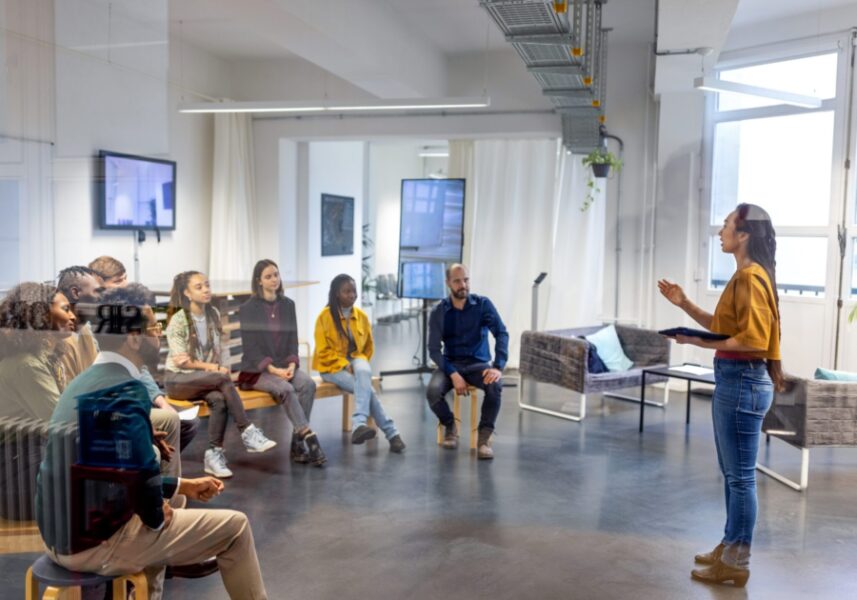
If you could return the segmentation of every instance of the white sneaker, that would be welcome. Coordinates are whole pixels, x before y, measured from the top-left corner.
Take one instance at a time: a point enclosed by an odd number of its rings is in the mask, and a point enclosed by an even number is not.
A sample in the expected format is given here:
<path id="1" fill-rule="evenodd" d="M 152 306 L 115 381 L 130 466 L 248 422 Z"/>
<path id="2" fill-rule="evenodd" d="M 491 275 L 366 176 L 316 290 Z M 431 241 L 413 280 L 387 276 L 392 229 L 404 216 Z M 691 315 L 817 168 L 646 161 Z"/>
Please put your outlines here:
<path id="1" fill-rule="evenodd" d="M 213 476 L 219 478 L 228 478 L 233 476 L 232 471 L 228 468 L 223 448 L 210 448 L 205 452 L 204 459 L 204 471 Z"/>
<path id="2" fill-rule="evenodd" d="M 260 453 L 268 451 L 277 445 L 275 441 L 268 439 L 259 428 L 251 423 L 241 434 L 241 438 L 247 451 L 253 453 Z"/>

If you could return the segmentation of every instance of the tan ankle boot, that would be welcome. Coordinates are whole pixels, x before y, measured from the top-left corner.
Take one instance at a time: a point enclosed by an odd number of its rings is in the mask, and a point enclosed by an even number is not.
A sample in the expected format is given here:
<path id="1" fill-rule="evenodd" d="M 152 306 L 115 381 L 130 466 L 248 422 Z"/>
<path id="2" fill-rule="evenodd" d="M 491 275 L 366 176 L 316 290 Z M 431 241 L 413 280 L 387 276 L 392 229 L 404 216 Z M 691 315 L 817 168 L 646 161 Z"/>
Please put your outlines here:
<path id="1" fill-rule="evenodd" d="M 696 563 L 706 565 L 711 565 L 718 561 L 721 557 L 725 547 L 723 543 L 720 543 L 711 551 L 707 553 L 695 555 L 694 559 Z"/>
<path id="2" fill-rule="evenodd" d="M 737 587 L 744 587 L 750 575 L 749 569 L 734 567 L 727 565 L 718 559 L 715 563 L 708 567 L 701 569 L 694 569 L 691 574 L 692 578 L 707 583 L 724 583 L 730 581 Z"/>
<path id="3" fill-rule="evenodd" d="M 491 446 L 493 437 L 493 432 L 486 429 L 480 429 L 478 433 L 477 452 L 478 459 L 485 460 L 490 460 L 494 458 L 494 453 Z"/>

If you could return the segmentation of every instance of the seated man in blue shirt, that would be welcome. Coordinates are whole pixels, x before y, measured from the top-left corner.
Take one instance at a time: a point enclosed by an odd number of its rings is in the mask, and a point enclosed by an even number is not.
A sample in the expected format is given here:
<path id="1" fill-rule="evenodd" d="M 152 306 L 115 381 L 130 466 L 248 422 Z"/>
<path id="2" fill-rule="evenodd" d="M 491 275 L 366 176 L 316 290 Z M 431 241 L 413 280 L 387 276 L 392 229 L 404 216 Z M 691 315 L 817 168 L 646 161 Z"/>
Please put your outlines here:
<path id="1" fill-rule="evenodd" d="M 39 472 L 36 496 L 37 522 L 51 560 L 70 570 L 111 575 L 145 572 L 149 585 L 149 599 L 160 600 L 163 596 L 164 566 L 193 565 L 215 556 L 228 596 L 233 599 L 266 600 L 267 596 L 262 579 L 250 525 L 244 513 L 228 510 L 172 508 L 167 501 L 178 493 L 194 500 L 207 501 L 221 493 L 224 484 L 212 477 L 188 478 L 161 477 L 148 414 L 151 406 L 148 392 L 141 381 L 143 364 L 158 357 L 161 328 L 151 308 L 153 294 L 138 283 L 104 293 L 98 313 L 101 321 L 93 327 L 100 349 L 94 364 L 74 379 L 63 392 L 52 416 L 47 450 Z M 128 437 L 123 454 L 136 457 L 144 482 L 134 499 L 133 514 L 127 515 L 123 506 L 106 503 L 86 509 L 89 515 L 98 508 L 102 543 L 89 539 L 71 540 L 71 519 L 82 519 L 81 515 L 71 513 L 71 504 L 61 493 L 70 468 L 68 455 L 62 452 L 64 424 L 78 422 L 78 397 L 82 406 L 103 400 L 87 398 L 88 393 L 118 389 L 131 408 L 126 413 L 143 420 L 143 427 L 124 431 Z"/>
<path id="2" fill-rule="evenodd" d="M 491 444 L 495 423 L 500 410 L 502 386 L 501 375 L 508 358 L 508 333 L 495 307 L 488 298 L 469 293 L 469 272 L 463 264 L 453 264 L 446 271 L 446 282 L 451 294 L 435 306 L 430 315 L 428 347 L 431 358 L 438 366 L 430 381 L 427 392 L 428 404 L 445 429 L 443 447 L 450 449 L 458 448 L 458 432 L 454 417 L 444 396 L 453 388 L 460 394 L 466 394 L 469 384 L 485 391 L 478 431 L 477 455 L 479 459 L 493 459 Z M 495 359 L 492 364 L 488 340 L 489 330 L 495 339 Z"/>

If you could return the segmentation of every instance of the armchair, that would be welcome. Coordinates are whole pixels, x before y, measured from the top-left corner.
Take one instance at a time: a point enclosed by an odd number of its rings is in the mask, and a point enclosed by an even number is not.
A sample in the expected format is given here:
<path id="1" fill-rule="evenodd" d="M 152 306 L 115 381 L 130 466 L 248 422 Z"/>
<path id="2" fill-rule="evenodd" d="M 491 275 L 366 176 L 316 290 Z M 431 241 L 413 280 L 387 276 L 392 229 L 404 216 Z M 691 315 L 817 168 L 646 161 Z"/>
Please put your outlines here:
<path id="1" fill-rule="evenodd" d="M 640 402 L 640 397 L 615 394 L 615 390 L 641 386 L 643 368 L 655 366 L 665 366 L 669 364 L 670 342 L 655 331 L 630 326 L 616 325 L 616 329 L 625 354 L 635 363 L 629 371 L 594 374 L 588 372 L 589 343 L 581 337 L 594 333 L 604 326 L 600 326 L 539 332 L 527 331 L 522 334 L 520 358 L 520 382 L 518 386 L 518 405 L 522 409 L 578 422 L 584 419 L 586 414 L 586 394 L 597 393 L 624 400 Z M 581 394 L 580 413 L 573 415 L 534 406 L 523 402 L 524 380 L 528 377 L 540 382 L 554 384 Z M 666 377 L 648 375 L 646 381 L 654 383 L 666 381 Z M 664 403 L 646 402 L 652 405 L 662 407 L 668 403 L 668 391 L 665 391 Z"/>

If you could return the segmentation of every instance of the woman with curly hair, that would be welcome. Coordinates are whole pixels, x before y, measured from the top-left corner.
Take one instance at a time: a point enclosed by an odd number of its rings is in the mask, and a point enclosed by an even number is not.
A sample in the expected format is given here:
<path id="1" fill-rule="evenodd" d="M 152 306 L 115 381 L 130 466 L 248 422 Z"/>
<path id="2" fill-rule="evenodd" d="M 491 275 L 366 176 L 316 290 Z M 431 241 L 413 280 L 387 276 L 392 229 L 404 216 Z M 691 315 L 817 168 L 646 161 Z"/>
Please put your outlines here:
<path id="1" fill-rule="evenodd" d="M 0 304 L 0 324 L 3 341 L 0 345 L 0 388 L 3 392 L 0 408 L 0 417 L 24 417 L 49 420 L 62 390 L 68 382 L 60 358 L 65 345 L 58 342 L 75 332 L 76 320 L 68 299 L 52 285 L 29 282 L 24 282 L 13 288 Z"/>
<path id="2" fill-rule="evenodd" d="M 204 455 L 204 471 L 216 477 L 225 478 L 233 475 L 227 464 L 223 445 L 229 414 L 233 418 L 241 434 L 242 441 L 248 452 L 266 452 L 277 444 L 265 436 L 260 428 L 250 422 L 243 407 L 243 403 L 231 378 L 228 363 L 228 349 L 221 342 L 222 329 L 219 311 L 211 305 L 212 294 L 207 276 L 197 271 L 186 271 L 175 276 L 170 298 L 166 333 L 169 349 L 166 365 L 165 383 L 169 396 L 179 399 L 204 399 L 209 408 L 209 446 Z"/>

